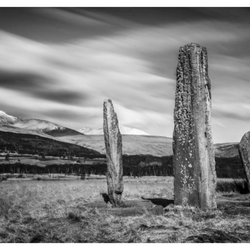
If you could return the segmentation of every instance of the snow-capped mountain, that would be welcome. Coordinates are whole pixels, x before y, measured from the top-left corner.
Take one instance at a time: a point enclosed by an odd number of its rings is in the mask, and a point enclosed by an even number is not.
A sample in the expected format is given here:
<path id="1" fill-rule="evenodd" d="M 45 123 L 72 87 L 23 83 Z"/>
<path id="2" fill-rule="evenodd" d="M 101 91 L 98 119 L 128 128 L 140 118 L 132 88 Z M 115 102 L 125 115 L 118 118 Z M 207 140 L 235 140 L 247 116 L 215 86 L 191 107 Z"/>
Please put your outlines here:
<path id="1" fill-rule="evenodd" d="M 8 125 L 16 123 L 19 119 L 19 118 L 6 114 L 4 111 L 0 111 L 0 124 L 3 125 Z"/>
<path id="2" fill-rule="evenodd" d="M 147 133 L 146 132 L 139 129 L 129 127 L 123 126 L 121 124 L 120 128 L 120 132 L 123 134 L 138 135 L 151 135 Z"/>
<path id="3" fill-rule="evenodd" d="M 139 129 L 128 127 L 121 125 L 119 125 L 120 130 L 121 134 L 136 135 L 151 135 Z M 87 127 L 85 127 L 81 129 L 80 128 L 79 132 L 84 134 L 87 135 L 98 135 L 103 134 L 103 128 L 94 129 Z"/>
<path id="4" fill-rule="evenodd" d="M 80 133 L 76 131 L 59 125 L 51 122 L 39 119 L 23 119 L 6 114 L 4 111 L 0 111 L 0 126 L 11 127 L 18 128 L 30 131 L 35 131 L 41 133 L 41 132 L 49 135 L 56 136 L 73 135 L 80 134 Z"/>

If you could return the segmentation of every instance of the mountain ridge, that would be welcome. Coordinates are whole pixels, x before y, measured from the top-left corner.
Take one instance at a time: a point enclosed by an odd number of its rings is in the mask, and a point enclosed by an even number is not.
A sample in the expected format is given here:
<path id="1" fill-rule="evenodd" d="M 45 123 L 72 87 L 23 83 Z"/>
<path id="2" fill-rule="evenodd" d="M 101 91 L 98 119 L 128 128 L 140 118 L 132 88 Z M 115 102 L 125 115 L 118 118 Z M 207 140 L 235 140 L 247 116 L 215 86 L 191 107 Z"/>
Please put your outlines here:
<path id="1" fill-rule="evenodd" d="M 29 118 L 25 119 L 17 117 L 10 115 L 5 112 L 0 110 L 0 125 L 10 126 L 22 129 L 30 130 L 40 132 L 54 136 L 64 136 L 81 134 L 90 135 L 102 135 L 103 133 L 103 129 L 101 128 L 95 129 L 88 127 L 84 127 L 81 129 L 77 130 L 62 126 L 55 123 L 49 121 L 36 118 Z M 119 128 L 120 128 L 121 134 L 134 135 L 143 135 L 150 136 L 150 134 L 146 133 L 146 132 L 139 129 L 120 125 Z"/>
<path id="2" fill-rule="evenodd" d="M 35 131 L 39 133 L 43 133 L 49 135 L 51 135 L 55 137 L 59 136 L 74 135 L 80 134 L 81 133 L 77 131 L 70 128 L 65 127 L 52 122 L 40 119 L 34 118 L 23 119 L 21 118 L 10 115 L 3 111 L 0 111 L 0 125 L 10 127 L 17 128 L 29 131 Z"/>

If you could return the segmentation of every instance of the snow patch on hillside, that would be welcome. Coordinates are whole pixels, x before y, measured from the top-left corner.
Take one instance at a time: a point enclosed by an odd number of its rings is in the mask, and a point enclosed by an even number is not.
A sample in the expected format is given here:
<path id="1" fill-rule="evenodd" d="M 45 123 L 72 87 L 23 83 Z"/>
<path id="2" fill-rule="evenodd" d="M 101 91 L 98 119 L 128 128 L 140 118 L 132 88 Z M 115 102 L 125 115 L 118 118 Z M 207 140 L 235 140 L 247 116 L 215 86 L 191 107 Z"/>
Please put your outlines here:
<path id="1" fill-rule="evenodd" d="M 13 124 L 19 120 L 19 118 L 6 114 L 4 111 L 0 111 L 0 123 L 4 125 L 11 124 Z"/>
<path id="2" fill-rule="evenodd" d="M 57 129 L 61 130 L 65 129 L 65 128 L 56 124 L 41 120 L 37 119 L 29 119 L 25 120 L 19 120 L 16 124 L 15 122 L 15 127 L 31 130 L 40 130 L 44 131 L 59 130 Z"/>
<path id="3" fill-rule="evenodd" d="M 121 125 L 119 126 L 121 134 L 136 135 L 151 135 L 147 133 L 146 132 L 139 129 L 128 127 Z M 87 127 L 85 127 L 81 129 L 80 128 L 79 132 L 84 134 L 87 135 L 99 135 L 103 134 L 103 128 L 94 129 Z"/>

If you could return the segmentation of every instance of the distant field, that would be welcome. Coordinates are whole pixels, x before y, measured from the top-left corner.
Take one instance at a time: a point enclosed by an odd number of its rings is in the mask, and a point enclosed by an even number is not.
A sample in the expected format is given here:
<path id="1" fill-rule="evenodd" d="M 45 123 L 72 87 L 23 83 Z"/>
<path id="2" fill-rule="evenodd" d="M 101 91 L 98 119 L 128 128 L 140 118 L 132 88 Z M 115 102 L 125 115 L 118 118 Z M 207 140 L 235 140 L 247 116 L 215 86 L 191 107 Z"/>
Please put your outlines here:
<path id="1" fill-rule="evenodd" d="M 152 203 L 142 200 L 140 196 L 173 199 L 173 177 L 160 177 L 124 178 L 125 187 L 123 195 L 126 207 L 120 208 L 108 208 L 98 193 L 106 191 L 106 180 L 104 176 L 91 176 L 84 181 L 74 179 L 61 181 L 54 181 L 51 177 L 50 181 L 20 181 L 8 180 L 0 183 L 0 242 L 250 242 L 250 225 L 249 194 L 243 195 L 230 191 L 218 194 L 218 210 L 205 212 L 197 209 L 193 210 L 189 208 L 182 210 L 173 207 L 164 212 L 162 208 L 158 206 L 152 209 Z"/>
<path id="2" fill-rule="evenodd" d="M 172 138 L 156 136 L 131 135 L 130 135 L 122 135 L 123 151 L 124 154 L 133 155 L 139 155 L 143 154 L 146 155 L 163 156 L 167 156 L 172 155 Z M 68 136 L 60 137 L 60 140 L 65 142 L 72 143 L 77 145 L 86 147 L 97 151 L 102 154 L 106 154 L 105 149 L 104 139 L 103 135 L 77 135 L 75 136 Z"/>
<path id="3" fill-rule="evenodd" d="M 3 159 L 5 158 L 0 158 L 0 165 L 3 164 L 14 164 L 18 162 L 21 164 L 38 166 L 41 167 L 45 167 L 45 166 L 54 164 L 58 165 L 71 164 L 75 164 L 76 162 L 75 160 L 57 159 L 51 157 L 50 159 L 48 156 L 48 158 L 44 160 L 33 158 L 35 157 L 20 157 L 20 161 L 17 161 L 17 159 L 11 159 L 7 161 Z M 1 165 L 0 167 L 1 169 Z"/>

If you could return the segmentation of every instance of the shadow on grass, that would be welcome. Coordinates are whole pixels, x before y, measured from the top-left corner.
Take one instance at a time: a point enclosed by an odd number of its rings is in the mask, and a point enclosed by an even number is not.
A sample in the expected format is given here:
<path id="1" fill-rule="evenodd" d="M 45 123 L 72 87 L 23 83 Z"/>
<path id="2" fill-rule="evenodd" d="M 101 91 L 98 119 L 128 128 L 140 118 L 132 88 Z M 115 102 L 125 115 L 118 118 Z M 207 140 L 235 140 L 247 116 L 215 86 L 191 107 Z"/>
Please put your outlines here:
<path id="1" fill-rule="evenodd" d="M 106 205 L 103 201 L 98 201 L 87 204 L 86 207 L 95 208 L 96 208 L 102 213 L 111 214 L 109 215 L 126 217 L 130 216 L 134 216 L 134 217 L 146 214 L 157 215 L 163 215 L 164 213 L 163 208 L 164 207 L 160 206 L 153 207 L 151 202 L 149 201 L 135 200 L 125 200 L 124 203 L 125 203 L 124 207 L 115 207 L 111 208 Z M 167 199 L 163 199 L 161 200 L 165 200 Z"/>

